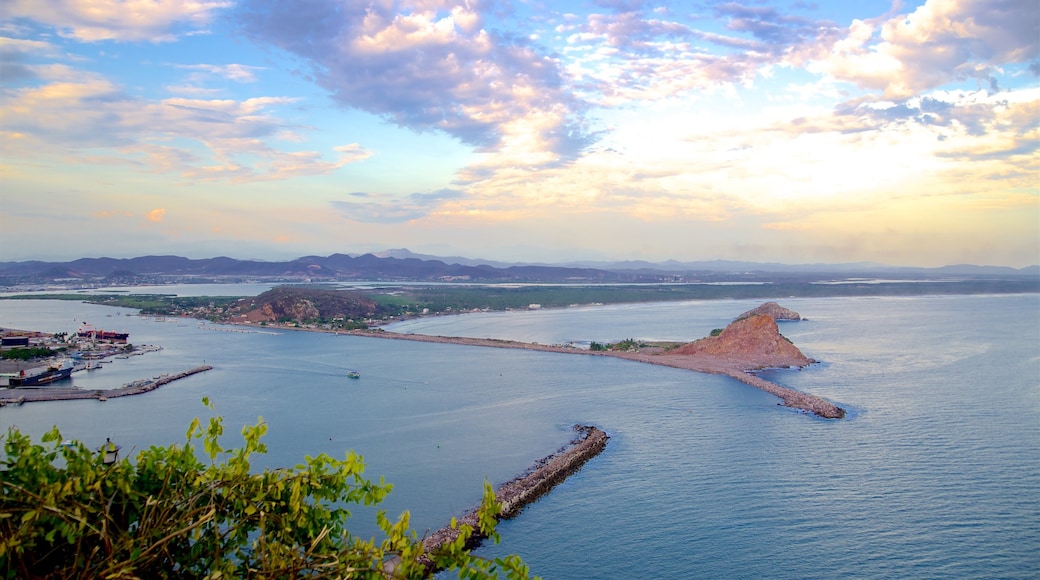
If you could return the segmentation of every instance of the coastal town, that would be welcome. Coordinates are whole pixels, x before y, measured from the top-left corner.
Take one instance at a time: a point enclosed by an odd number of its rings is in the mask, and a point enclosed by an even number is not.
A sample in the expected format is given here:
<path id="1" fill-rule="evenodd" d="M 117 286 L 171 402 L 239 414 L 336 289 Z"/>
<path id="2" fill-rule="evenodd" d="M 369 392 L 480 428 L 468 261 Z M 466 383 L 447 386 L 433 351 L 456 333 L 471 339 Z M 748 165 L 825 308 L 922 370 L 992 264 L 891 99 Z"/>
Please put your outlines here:
<path id="1" fill-rule="evenodd" d="M 165 373 L 136 380 L 107 389 L 83 389 L 76 387 L 70 379 L 74 373 L 95 371 L 118 360 L 160 351 L 163 347 L 156 345 L 135 345 L 129 342 L 127 333 L 98 329 L 84 322 L 75 333 L 48 333 L 32 330 L 0 328 L 0 402 L 0 406 L 30 402 L 83 399 L 93 399 L 104 401 L 110 398 L 145 393 L 173 381 L 213 368 L 205 365 L 178 373 Z"/>

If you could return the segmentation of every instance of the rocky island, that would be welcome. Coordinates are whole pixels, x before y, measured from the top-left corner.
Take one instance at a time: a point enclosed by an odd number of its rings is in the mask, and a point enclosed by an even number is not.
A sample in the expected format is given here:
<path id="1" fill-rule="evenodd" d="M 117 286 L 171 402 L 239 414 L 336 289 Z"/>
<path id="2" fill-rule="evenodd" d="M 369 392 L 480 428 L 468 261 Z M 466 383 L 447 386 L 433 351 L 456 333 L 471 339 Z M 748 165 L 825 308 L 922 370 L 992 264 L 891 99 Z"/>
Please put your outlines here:
<path id="1" fill-rule="evenodd" d="M 803 320 L 800 314 L 795 311 L 779 305 L 778 303 L 770 301 L 759 306 L 742 314 L 735 319 L 738 321 L 756 315 L 762 314 L 768 316 L 774 320 L 785 320 L 794 321 Z"/>

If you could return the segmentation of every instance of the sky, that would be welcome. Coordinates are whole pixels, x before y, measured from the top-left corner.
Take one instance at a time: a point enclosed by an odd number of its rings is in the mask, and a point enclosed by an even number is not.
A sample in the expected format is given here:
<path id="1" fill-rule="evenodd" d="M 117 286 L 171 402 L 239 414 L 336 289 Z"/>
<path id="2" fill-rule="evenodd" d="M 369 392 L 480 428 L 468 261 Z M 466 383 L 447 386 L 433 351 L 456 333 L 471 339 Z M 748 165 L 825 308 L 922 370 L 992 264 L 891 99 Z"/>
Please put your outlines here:
<path id="1" fill-rule="evenodd" d="M 1040 4 L 1037 0 L 811 1 L 470 0 L 0 0 L 0 261 L 168 255 L 273 260 L 404 247 L 418 253 L 511 261 L 718 259 L 799 264 L 864 262 L 929 267 L 965 263 L 1022 267 L 1040 263 Z"/>

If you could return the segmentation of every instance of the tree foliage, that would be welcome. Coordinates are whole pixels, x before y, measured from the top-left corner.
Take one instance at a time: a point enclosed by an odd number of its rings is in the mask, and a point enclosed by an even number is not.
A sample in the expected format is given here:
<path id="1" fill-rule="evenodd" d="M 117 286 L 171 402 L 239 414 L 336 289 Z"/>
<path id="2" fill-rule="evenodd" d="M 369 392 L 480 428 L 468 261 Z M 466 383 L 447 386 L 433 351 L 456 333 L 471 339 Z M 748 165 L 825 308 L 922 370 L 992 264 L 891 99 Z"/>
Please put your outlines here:
<path id="1" fill-rule="evenodd" d="M 648 343 L 631 338 L 616 342 L 603 344 L 595 341 L 590 342 L 590 351 L 620 351 L 622 352 L 635 351 L 643 347 L 649 346 Z"/>
<path id="2" fill-rule="evenodd" d="M 52 356 L 58 351 L 45 347 L 15 347 L 0 353 L 0 358 L 6 359 L 27 361 L 39 358 L 44 358 Z"/>
<path id="3" fill-rule="evenodd" d="M 462 578 L 510 577 L 527 578 L 528 568 L 515 556 L 486 561 L 471 554 L 466 544 L 476 535 L 499 539 L 493 528 L 498 509 L 492 487 L 485 482 L 478 529 L 463 525 L 458 540 L 425 557 L 421 540 L 410 526 L 408 511 L 393 522 L 380 510 L 376 518 L 384 539 L 355 537 L 347 528 L 351 505 L 377 505 L 391 490 L 392 485 L 365 479 L 363 459 L 351 451 L 341 461 L 322 453 L 291 469 L 250 470 L 250 456 L 267 451 L 261 439 L 268 428 L 262 420 L 242 428 L 244 446 L 227 450 L 218 442 L 225 426 L 217 416 L 204 425 L 196 418 L 188 428 L 185 444 L 145 449 L 134 458 L 108 464 L 81 443 L 64 442 L 57 427 L 43 436 L 39 445 L 13 427 L 8 431 L 0 478 L 0 573 L 9 578 L 416 578 L 429 576 L 434 569 L 456 569 Z M 200 442 L 208 464 L 197 457 L 196 444 Z"/>

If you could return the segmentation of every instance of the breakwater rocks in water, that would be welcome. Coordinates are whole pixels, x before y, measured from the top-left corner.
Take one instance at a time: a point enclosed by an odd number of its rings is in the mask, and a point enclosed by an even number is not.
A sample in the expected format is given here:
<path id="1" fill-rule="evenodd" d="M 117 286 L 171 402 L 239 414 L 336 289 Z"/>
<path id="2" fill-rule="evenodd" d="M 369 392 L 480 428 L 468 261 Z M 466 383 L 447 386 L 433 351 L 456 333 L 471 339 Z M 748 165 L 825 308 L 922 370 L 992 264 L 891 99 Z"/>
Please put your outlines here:
<path id="1" fill-rule="evenodd" d="M 556 453 L 540 460 L 526 473 L 498 487 L 495 491 L 496 500 L 502 507 L 497 519 L 509 519 L 518 515 L 523 508 L 547 493 L 558 484 L 577 471 L 588 461 L 603 451 L 609 437 L 604 431 L 592 426 L 575 425 L 576 437 L 569 445 Z M 432 554 L 458 537 L 460 530 L 449 526 L 436 531 L 424 538 L 423 542 L 425 554 Z M 479 530 L 477 510 L 474 509 L 458 520 L 459 527 L 469 525 L 475 530 Z M 476 547 L 484 538 L 475 533 L 469 540 L 467 547 Z M 424 555 L 423 562 L 432 569 L 432 563 Z"/>
<path id="2" fill-rule="evenodd" d="M 762 365 L 752 368 L 742 361 L 729 360 L 723 357 L 704 356 L 699 354 L 683 355 L 629 353 L 618 353 L 617 357 L 646 363 L 685 369 L 704 373 L 725 375 L 778 397 L 783 400 L 783 405 L 789 407 L 806 411 L 823 418 L 840 419 L 845 417 L 846 410 L 820 397 L 773 383 L 753 374 L 753 370 L 760 370 L 768 368 L 784 368 L 798 366 L 781 364 L 773 365 Z"/>
<path id="3" fill-rule="evenodd" d="M 100 389 L 82 390 L 74 388 L 51 387 L 29 388 L 20 388 L 0 390 L 0 406 L 33 402 L 87 399 L 94 399 L 102 401 L 112 398 L 135 395 L 149 392 L 169 383 L 201 372 L 212 370 L 212 366 L 205 365 L 174 374 L 166 374 L 150 379 L 144 379 L 113 389 Z"/>

